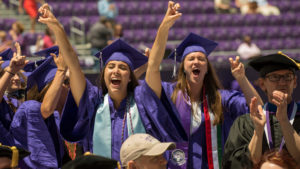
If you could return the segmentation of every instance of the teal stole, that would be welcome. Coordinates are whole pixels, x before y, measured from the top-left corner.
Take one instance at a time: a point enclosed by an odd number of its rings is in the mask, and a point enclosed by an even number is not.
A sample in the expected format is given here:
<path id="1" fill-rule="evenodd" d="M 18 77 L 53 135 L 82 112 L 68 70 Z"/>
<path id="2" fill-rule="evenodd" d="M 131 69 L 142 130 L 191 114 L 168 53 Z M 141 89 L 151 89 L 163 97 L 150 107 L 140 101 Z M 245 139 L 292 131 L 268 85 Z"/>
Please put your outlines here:
<path id="1" fill-rule="evenodd" d="M 104 95 L 104 100 L 102 104 L 98 107 L 95 118 L 93 137 L 93 153 L 97 155 L 103 156 L 108 158 L 112 158 L 111 155 L 111 150 L 112 142 L 111 144 L 112 139 L 111 124 L 110 110 L 108 98 L 108 94 Z M 128 136 L 135 133 L 146 133 L 145 129 L 140 117 L 134 98 L 132 94 L 130 94 L 127 98 L 130 103 L 130 106 L 128 107 L 129 104 L 126 103 L 126 112 L 123 114 L 127 113 L 127 119 Z M 132 134 L 131 131 L 135 131 Z"/>

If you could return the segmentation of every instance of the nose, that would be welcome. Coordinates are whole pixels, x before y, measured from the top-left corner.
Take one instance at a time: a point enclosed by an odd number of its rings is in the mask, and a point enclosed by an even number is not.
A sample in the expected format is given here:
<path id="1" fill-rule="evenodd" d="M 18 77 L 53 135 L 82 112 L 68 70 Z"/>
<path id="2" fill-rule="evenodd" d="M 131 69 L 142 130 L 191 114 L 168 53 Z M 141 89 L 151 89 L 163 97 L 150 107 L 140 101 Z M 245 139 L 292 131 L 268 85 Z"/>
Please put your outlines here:
<path id="1" fill-rule="evenodd" d="M 116 66 L 113 70 L 113 74 L 118 74 L 119 72 L 119 68 L 117 67 Z"/>
<path id="2" fill-rule="evenodd" d="M 167 159 L 166 161 L 165 157 L 162 156 L 159 161 L 160 164 L 162 165 L 166 165 L 167 163 Z"/>
<path id="3" fill-rule="evenodd" d="M 20 79 L 18 75 L 16 74 L 15 74 L 12 79 L 15 80 L 19 80 Z"/>

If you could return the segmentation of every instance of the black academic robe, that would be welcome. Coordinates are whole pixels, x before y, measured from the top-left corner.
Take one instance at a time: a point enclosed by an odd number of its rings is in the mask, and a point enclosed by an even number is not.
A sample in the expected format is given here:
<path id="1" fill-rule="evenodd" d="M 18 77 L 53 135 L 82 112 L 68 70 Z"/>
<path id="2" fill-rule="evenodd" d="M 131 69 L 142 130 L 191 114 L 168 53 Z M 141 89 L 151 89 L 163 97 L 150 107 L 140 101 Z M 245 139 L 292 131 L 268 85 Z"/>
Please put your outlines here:
<path id="1" fill-rule="evenodd" d="M 252 163 L 250 159 L 250 153 L 248 147 L 254 132 L 254 126 L 249 114 L 245 114 L 237 118 L 232 126 L 224 148 L 224 154 L 222 160 L 222 167 L 225 169 L 237 169 L 252 168 Z M 279 149 L 282 140 L 283 134 L 282 135 L 280 124 L 276 118 L 276 114 L 271 112 L 276 112 L 276 106 L 269 103 L 270 117 L 270 123 L 272 138 L 275 149 Z M 297 112 L 294 119 L 293 127 L 297 133 L 300 133 L 300 103 L 297 103 L 298 109 L 297 107 Z M 270 150 L 267 140 L 265 131 L 264 133 L 262 145 L 262 153 L 266 152 L 266 151 Z M 286 146 L 284 144 L 283 148 L 287 150 Z M 292 105 L 289 105 L 288 110 L 290 106 Z"/>

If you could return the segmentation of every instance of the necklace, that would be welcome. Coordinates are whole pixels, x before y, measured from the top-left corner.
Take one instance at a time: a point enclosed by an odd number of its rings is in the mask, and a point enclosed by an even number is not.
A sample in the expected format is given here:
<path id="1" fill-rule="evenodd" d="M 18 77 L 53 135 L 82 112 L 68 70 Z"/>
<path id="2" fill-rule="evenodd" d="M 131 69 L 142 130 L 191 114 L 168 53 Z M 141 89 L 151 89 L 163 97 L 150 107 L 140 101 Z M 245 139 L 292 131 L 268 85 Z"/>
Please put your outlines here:
<path id="1" fill-rule="evenodd" d="M 124 137 L 125 123 L 127 116 L 127 111 L 129 115 L 129 117 L 131 130 L 131 134 L 134 134 L 133 128 L 131 115 L 130 110 L 130 105 L 131 97 L 130 95 L 127 99 L 125 111 L 123 120 L 122 129 L 122 134 L 121 139 L 123 144 L 124 140 Z"/>

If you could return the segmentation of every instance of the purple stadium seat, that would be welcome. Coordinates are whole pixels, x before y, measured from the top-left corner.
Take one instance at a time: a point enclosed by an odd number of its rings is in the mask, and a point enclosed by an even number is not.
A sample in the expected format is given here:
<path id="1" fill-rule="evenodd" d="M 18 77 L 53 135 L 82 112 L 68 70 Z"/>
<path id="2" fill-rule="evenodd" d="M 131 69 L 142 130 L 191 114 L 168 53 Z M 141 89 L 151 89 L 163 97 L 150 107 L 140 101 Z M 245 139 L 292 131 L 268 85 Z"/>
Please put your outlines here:
<path id="1" fill-rule="evenodd" d="M 59 3 L 60 12 L 59 10 L 60 16 L 71 16 L 73 11 L 72 10 L 73 4 L 68 2 L 61 2 L 63 3 Z"/>
<path id="2" fill-rule="evenodd" d="M 146 22 L 142 19 L 144 18 L 140 15 L 131 15 L 130 18 L 131 29 L 138 29 L 142 28 L 143 24 L 143 22 Z"/>
<path id="3" fill-rule="evenodd" d="M 72 11 L 74 16 L 82 16 L 86 15 L 87 8 L 86 3 L 82 2 L 75 2 L 77 3 L 73 3 L 73 7 L 72 10 L 74 11 Z"/>
<path id="4" fill-rule="evenodd" d="M 91 16 L 95 15 L 99 15 L 98 10 L 97 4 L 94 2 L 86 2 L 86 15 Z"/>
<path id="5" fill-rule="evenodd" d="M 157 20 L 159 20 L 156 18 L 160 18 L 155 15 L 149 14 L 151 15 L 142 15 L 143 17 L 143 25 L 145 29 L 158 28 Z"/>
<path id="6" fill-rule="evenodd" d="M 151 13 L 154 14 L 161 14 L 165 13 L 165 6 L 167 5 L 167 1 L 154 1 L 152 2 L 151 0 Z"/>

